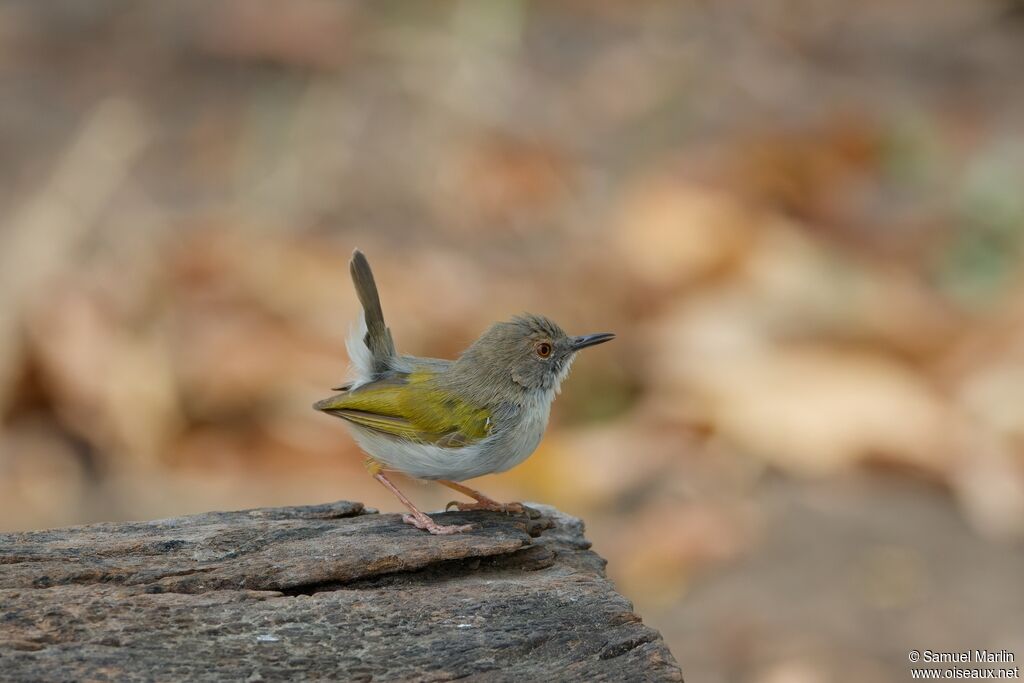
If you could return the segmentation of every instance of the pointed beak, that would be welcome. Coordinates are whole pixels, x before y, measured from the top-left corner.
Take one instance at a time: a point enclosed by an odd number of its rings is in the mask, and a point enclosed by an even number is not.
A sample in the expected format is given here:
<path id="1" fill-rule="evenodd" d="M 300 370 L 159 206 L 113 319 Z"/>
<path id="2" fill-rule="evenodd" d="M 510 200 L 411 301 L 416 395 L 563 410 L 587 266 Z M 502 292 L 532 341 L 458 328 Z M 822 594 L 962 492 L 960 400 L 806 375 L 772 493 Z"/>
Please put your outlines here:
<path id="1" fill-rule="evenodd" d="M 584 335 L 573 338 L 571 342 L 571 347 L 573 351 L 577 351 L 581 349 L 603 343 L 614 339 L 615 335 L 612 333 L 595 333 L 597 334 Z"/>

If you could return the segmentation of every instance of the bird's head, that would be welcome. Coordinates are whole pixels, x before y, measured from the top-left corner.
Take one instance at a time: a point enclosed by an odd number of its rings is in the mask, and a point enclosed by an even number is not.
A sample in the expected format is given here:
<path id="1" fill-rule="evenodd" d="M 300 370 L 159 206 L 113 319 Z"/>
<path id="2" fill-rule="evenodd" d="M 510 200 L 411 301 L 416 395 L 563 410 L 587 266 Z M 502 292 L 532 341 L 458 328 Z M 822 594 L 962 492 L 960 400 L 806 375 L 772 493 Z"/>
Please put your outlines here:
<path id="1" fill-rule="evenodd" d="M 526 314 L 505 322 L 496 323 L 480 337 L 459 361 L 489 376 L 507 376 L 514 383 L 527 390 L 558 391 L 569 370 L 576 353 L 584 348 L 614 339 L 613 333 L 601 333 L 570 337 L 553 321 L 541 315 Z"/>

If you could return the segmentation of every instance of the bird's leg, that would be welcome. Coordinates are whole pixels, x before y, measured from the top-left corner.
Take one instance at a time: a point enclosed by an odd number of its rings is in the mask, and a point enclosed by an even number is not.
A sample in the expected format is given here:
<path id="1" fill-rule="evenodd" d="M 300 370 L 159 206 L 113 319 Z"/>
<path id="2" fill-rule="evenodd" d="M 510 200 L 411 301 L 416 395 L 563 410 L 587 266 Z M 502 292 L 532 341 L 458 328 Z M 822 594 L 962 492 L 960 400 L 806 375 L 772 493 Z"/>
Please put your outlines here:
<path id="1" fill-rule="evenodd" d="M 403 515 L 403 522 L 410 524 L 435 535 L 450 535 L 471 530 L 474 525 L 440 525 L 416 507 L 381 471 L 373 473 L 374 478 L 387 488 L 410 510 L 411 514 Z"/>
<path id="2" fill-rule="evenodd" d="M 464 503 L 457 501 L 452 501 L 447 504 L 446 509 L 454 507 L 460 511 L 479 510 L 486 510 L 507 513 L 523 514 L 526 510 L 523 505 L 517 502 L 504 504 L 496 501 L 476 490 L 456 482 L 445 480 L 436 480 L 441 484 L 474 499 L 476 503 Z"/>

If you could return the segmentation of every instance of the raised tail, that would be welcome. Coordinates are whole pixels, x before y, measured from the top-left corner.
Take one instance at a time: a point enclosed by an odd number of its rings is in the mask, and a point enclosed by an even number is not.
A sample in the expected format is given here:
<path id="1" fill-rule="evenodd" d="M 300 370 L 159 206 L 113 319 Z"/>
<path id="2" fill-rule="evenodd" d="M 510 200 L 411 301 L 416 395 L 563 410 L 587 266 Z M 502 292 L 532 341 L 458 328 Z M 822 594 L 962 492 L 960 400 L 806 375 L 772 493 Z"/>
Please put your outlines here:
<path id="1" fill-rule="evenodd" d="M 385 323 L 377 289 L 370 265 L 362 252 L 357 249 L 353 254 L 350 264 L 350 271 L 354 286 L 364 312 L 365 332 L 362 341 L 369 353 L 369 359 L 365 354 L 353 354 L 350 347 L 353 362 L 358 366 L 364 365 L 369 367 L 357 367 L 360 371 L 369 374 L 379 374 L 389 369 L 396 354 L 395 346 L 390 331 Z M 358 359 L 357 355 L 364 356 Z"/>

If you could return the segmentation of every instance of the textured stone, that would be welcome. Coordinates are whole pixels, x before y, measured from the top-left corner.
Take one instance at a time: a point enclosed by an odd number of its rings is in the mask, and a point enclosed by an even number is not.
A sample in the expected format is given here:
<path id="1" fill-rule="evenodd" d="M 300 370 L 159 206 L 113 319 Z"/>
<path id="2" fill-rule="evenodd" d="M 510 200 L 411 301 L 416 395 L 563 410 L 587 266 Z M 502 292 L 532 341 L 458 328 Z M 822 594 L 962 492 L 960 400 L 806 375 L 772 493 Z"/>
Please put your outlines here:
<path id="1" fill-rule="evenodd" d="M 657 632 L 645 626 L 604 576 L 604 560 L 589 550 L 581 522 L 545 507 L 539 520 L 483 512 L 439 514 L 444 523 L 475 523 L 474 532 L 435 538 L 401 523 L 396 515 L 377 515 L 356 503 L 340 502 L 328 505 L 215 513 L 142 523 L 104 524 L 0 536 L 0 671 L 4 680 L 456 680 L 682 680 L 679 668 Z"/>

